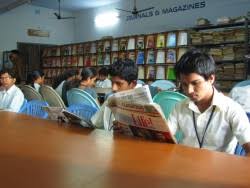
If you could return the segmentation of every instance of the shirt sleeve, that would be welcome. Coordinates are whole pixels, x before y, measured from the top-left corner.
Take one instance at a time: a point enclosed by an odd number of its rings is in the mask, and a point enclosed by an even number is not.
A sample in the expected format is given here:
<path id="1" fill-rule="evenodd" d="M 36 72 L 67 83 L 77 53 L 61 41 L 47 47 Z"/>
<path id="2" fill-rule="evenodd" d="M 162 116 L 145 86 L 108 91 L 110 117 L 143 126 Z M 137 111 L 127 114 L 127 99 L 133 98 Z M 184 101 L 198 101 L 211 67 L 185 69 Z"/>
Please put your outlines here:
<path id="1" fill-rule="evenodd" d="M 24 101 L 24 97 L 22 93 L 16 92 L 14 96 L 12 101 L 11 101 L 7 110 L 14 112 L 18 112 L 20 109 Z"/>
<path id="2" fill-rule="evenodd" d="M 175 107 L 170 114 L 167 120 L 169 128 L 172 134 L 175 135 L 178 129 L 178 109 L 175 105 Z"/>

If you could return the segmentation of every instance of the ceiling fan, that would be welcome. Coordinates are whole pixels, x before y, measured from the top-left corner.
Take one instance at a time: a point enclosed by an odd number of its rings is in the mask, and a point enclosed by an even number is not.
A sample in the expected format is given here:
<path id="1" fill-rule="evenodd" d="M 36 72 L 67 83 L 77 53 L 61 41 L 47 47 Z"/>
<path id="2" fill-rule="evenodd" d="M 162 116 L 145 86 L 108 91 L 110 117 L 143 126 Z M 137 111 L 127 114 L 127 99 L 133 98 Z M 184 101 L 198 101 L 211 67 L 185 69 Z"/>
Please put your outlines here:
<path id="1" fill-rule="evenodd" d="M 136 6 L 136 0 L 134 0 L 134 6 L 132 10 L 126 10 L 118 8 L 116 8 L 117 10 L 131 13 L 133 15 L 137 15 L 139 13 L 153 9 L 155 8 L 153 7 L 149 7 L 144 9 L 138 10 Z"/>
<path id="2" fill-rule="evenodd" d="M 61 19 L 73 19 L 76 17 L 63 17 L 61 14 L 61 4 L 60 0 L 58 0 L 58 13 L 56 12 L 53 14 L 57 17 L 56 18 L 60 20 Z"/>

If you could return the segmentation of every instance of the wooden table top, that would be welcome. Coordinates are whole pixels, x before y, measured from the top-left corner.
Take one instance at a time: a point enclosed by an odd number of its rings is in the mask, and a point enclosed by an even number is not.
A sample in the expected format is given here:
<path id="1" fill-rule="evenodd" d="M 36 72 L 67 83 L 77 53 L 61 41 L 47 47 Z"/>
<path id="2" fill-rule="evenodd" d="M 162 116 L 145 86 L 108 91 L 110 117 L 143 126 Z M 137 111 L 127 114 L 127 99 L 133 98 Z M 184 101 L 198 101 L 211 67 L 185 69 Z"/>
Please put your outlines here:
<path id="1" fill-rule="evenodd" d="M 184 146 L 153 142 L 130 138 L 122 136 L 112 136 L 112 134 L 99 130 L 91 130 L 70 125 L 60 124 L 56 122 L 34 118 L 24 115 L 17 114 L 9 112 L 0 112 L 1 123 L 0 128 L 0 186 L 4 188 L 66 188 L 105 187 L 125 188 L 132 187 L 151 187 L 155 188 L 162 187 L 166 187 L 183 188 L 187 187 L 204 188 L 211 187 L 215 188 L 220 187 L 224 188 L 234 187 L 239 188 L 250 187 L 250 159 L 246 157 L 239 157 L 223 153 L 209 151 L 190 148 Z"/>

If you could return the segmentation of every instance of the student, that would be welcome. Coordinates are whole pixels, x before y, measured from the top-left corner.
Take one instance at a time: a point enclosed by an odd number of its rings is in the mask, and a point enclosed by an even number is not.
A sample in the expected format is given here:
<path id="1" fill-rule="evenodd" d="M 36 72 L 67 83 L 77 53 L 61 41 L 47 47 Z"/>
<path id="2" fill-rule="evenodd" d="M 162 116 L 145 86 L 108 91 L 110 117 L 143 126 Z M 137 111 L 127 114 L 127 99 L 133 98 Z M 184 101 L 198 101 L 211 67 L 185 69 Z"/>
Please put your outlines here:
<path id="1" fill-rule="evenodd" d="M 26 84 L 31 86 L 39 92 L 39 89 L 42 84 L 44 84 L 44 73 L 40 71 L 38 71 L 36 70 L 29 74 L 28 75 L 27 79 Z"/>
<path id="2" fill-rule="evenodd" d="M 112 91 L 114 92 L 118 92 L 127 90 L 135 88 L 137 83 L 138 70 L 137 66 L 133 61 L 128 59 L 124 60 L 118 59 L 117 61 L 113 63 L 110 67 L 110 72 L 112 84 Z M 114 119 L 110 109 L 107 106 L 107 100 L 106 100 L 101 107 L 100 111 L 97 112 L 91 119 L 92 123 L 98 128 L 107 130 L 111 131 L 112 129 L 112 123 Z"/>
<path id="3" fill-rule="evenodd" d="M 110 79 L 108 79 L 108 76 L 109 72 L 107 68 L 104 67 L 100 69 L 98 73 L 99 75 L 98 79 L 99 77 L 99 79 L 96 83 L 96 87 L 106 88 L 110 88 L 112 87 L 112 83 Z"/>
<path id="4" fill-rule="evenodd" d="M 15 49 L 16 50 L 12 50 L 9 52 L 11 52 L 9 56 L 9 58 L 12 63 L 12 69 L 14 73 L 16 76 L 16 83 L 19 84 L 20 84 L 22 76 L 23 68 L 22 58 L 20 53 L 19 51 Z"/>
<path id="5" fill-rule="evenodd" d="M 240 105 L 216 90 L 214 86 L 215 78 L 215 64 L 213 58 L 209 55 L 194 49 L 193 50 L 186 52 L 177 63 L 175 68 L 177 77 L 179 78 L 183 91 L 189 98 L 180 103 L 177 104 L 167 120 L 172 133 L 174 134 L 178 131 L 182 132 L 183 138 L 180 143 L 191 147 L 202 148 L 224 152 L 233 154 L 238 140 L 248 154 L 250 150 L 250 126 L 246 114 Z"/>
<path id="6" fill-rule="evenodd" d="M 1 84 L 0 99 L 0 109 L 3 109 L 8 111 L 17 112 L 19 111 L 24 101 L 24 96 L 21 90 L 15 85 L 16 79 L 16 77 L 14 71 L 9 69 L 5 69 L 5 70 L 0 71 L 0 80 Z"/>

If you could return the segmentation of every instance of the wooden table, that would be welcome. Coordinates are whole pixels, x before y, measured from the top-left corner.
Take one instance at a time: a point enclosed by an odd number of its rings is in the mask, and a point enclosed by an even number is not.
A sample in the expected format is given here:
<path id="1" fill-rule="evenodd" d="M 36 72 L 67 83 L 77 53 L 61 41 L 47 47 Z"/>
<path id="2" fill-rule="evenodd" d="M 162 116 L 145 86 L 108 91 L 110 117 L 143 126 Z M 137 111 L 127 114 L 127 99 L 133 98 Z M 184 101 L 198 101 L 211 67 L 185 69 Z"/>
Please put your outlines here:
<path id="1" fill-rule="evenodd" d="M 0 187 L 5 188 L 73 188 L 100 187 L 104 188 L 115 187 L 115 188 L 144 187 L 156 188 L 161 187 L 172 187 L 176 188 L 195 187 L 199 188 L 214 187 L 212 188 L 223 187 L 227 188 L 232 187 L 238 188 L 250 187 L 250 159 L 245 157 L 239 157 L 222 153 L 190 148 L 178 145 L 174 145 L 147 141 L 120 136 L 113 136 L 106 132 L 99 130 L 91 130 L 70 125 L 61 125 L 56 122 L 34 118 L 24 115 L 16 114 L 9 112 L 0 112 L 1 123 L 0 128 Z"/>
<path id="2" fill-rule="evenodd" d="M 98 101 L 99 99 L 100 104 L 104 104 L 103 103 L 105 100 L 106 95 L 112 92 L 112 88 L 105 88 L 95 87 L 92 89 L 94 89 L 98 96 Z"/>

